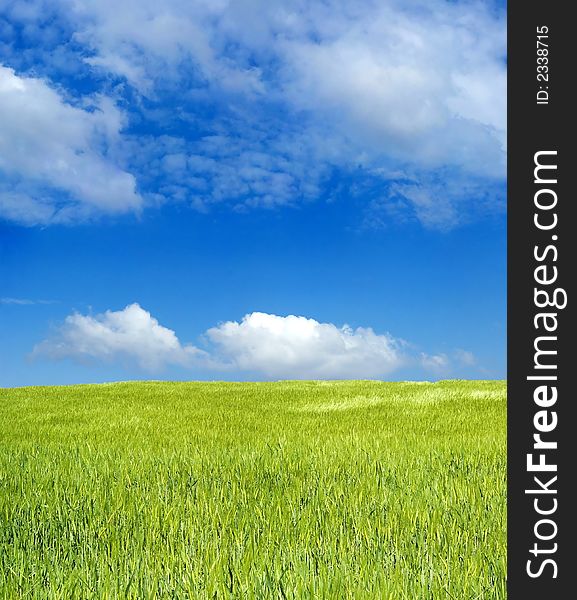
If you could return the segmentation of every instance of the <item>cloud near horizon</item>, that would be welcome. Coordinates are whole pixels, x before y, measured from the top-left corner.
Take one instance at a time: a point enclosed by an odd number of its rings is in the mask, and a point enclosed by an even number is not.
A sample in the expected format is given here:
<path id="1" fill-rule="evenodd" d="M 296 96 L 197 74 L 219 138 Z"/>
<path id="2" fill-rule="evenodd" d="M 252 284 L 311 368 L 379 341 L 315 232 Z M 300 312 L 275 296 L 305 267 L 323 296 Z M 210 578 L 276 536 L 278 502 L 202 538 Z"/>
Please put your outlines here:
<path id="1" fill-rule="evenodd" d="M 201 368 L 208 371 L 248 373 L 275 379 L 360 379 L 383 378 L 407 366 L 420 365 L 425 372 L 446 372 L 450 367 L 449 359 L 444 355 L 415 354 L 406 342 L 389 334 L 377 334 L 371 328 L 339 326 L 300 316 L 280 316 L 259 312 L 248 313 L 240 322 L 227 321 L 207 330 L 203 336 L 207 350 L 180 341 L 174 331 L 163 326 L 136 302 L 118 311 L 109 311 L 93 316 L 73 313 L 46 339 L 34 347 L 32 357 L 56 360 L 69 359 L 82 363 L 117 361 L 136 365 L 143 370 L 157 372 L 169 366 L 176 366 L 188 369 Z"/>
<path id="2" fill-rule="evenodd" d="M 118 360 L 122 362 L 132 362 L 146 371 L 157 371 L 168 365 L 188 366 L 191 359 L 203 352 L 189 345 L 182 345 L 173 331 L 164 327 L 147 311 L 141 308 L 139 304 L 133 303 L 118 311 L 109 311 L 93 316 L 76 313 L 69 315 L 50 337 L 35 346 L 32 353 L 33 357 L 43 356 L 55 360 L 70 358 L 81 363 L 96 361 L 110 362 Z"/>
<path id="3" fill-rule="evenodd" d="M 376 335 L 371 328 L 351 328 L 346 325 L 339 327 L 330 323 L 320 323 L 314 319 L 291 315 L 285 317 L 258 312 L 254 312 L 245 316 L 241 322 L 229 321 L 208 330 L 205 334 L 215 347 L 217 355 L 231 368 L 242 371 L 257 371 L 268 377 L 321 379 L 328 378 L 369 378 L 385 376 L 406 364 L 402 342 L 387 334 Z"/>

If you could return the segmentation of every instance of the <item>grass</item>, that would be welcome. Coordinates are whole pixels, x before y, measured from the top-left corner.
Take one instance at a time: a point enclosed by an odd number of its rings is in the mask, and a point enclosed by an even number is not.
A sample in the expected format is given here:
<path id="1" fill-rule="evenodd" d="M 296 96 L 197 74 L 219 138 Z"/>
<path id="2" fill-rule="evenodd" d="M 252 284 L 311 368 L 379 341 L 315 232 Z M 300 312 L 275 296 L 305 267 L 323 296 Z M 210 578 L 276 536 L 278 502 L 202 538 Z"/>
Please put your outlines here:
<path id="1" fill-rule="evenodd" d="M 36 387 L 0 390 L 0 598 L 77 599 L 151 598 L 420 600 L 439 599 L 472 600 L 506 598 L 506 387 L 504 382 L 454 381 L 435 384 L 359 382 L 197 383 L 139 382 L 61 387 Z"/>

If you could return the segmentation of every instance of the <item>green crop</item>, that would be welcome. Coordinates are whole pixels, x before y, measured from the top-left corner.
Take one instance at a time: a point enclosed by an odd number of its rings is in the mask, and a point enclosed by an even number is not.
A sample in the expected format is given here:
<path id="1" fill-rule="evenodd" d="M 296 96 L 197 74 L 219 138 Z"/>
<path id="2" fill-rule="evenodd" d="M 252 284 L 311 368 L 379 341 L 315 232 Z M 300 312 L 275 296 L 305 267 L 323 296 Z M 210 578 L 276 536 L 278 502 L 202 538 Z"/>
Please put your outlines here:
<path id="1" fill-rule="evenodd" d="M 138 382 L 60 387 L 37 387 L 0 390 L 0 598 L 70 599 L 161 598 L 227 599 L 480 600 L 506 597 L 506 388 L 505 382 L 451 381 L 434 383 L 339 382 L 207 383 Z"/>

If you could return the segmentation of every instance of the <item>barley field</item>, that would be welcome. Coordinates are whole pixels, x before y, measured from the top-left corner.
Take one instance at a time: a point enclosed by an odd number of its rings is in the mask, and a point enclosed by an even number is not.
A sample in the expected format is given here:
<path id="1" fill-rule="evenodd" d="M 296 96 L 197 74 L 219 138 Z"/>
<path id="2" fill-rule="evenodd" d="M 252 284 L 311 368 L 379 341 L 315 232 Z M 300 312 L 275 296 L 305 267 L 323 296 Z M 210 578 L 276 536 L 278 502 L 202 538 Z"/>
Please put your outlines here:
<path id="1" fill-rule="evenodd" d="M 506 598 L 506 386 L 504 382 L 452 381 L 433 383 L 344 382 L 206 383 L 135 382 L 57 387 L 0 389 L 0 598 L 68 599 L 269 599 L 474 600 Z"/>

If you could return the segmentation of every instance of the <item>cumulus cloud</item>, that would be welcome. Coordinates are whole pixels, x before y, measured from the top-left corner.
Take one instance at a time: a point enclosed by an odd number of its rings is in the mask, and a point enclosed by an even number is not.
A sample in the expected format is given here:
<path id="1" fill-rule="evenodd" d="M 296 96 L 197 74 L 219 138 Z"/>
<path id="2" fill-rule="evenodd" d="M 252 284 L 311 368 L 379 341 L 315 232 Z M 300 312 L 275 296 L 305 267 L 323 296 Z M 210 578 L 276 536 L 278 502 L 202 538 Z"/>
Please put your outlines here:
<path id="1" fill-rule="evenodd" d="M 420 369 L 425 373 L 444 376 L 456 367 L 471 367 L 477 364 L 476 358 L 470 350 L 455 349 L 450 356 L 444 353 L 432 354 L 417 352 L 411 344 L 388 333 L 377 333 L 369 327 L 350 328 L 295 315 L 282 316 L 260 312 L 247 313 L 240 321 L 227 321 L 208 329 L 201 337 L 201 347 L 181 342 L 174 331 L 165 327 L 136 302 L 120 310 L 93 315 L 71 314 L 46 339 L 35 346 L 32 357 L 56 360 L 71 359 L 81 363 L 104 362 L 117 362 L 136 365 L 146 371 L 160 371 L 168 365 L 217 373 L 240 373 L 270 379 L 340 379 L 385 378 L 407 367 Z M 33 301 L 4 298 L 1 303 L 27 304 Z"/>
<path id="2" fill-rule="evenodd" d="M 402 342 L 387 334 L 377 334 L 370 328 L 353 329 L 347 326 L 338 327 L 330 323 L 321 323 L 313 319 L 291 315 L 285 317 L 257 312 L 244 316 L 241 322 L 229 321 L 207 331 L 206 335 L 216 348 L 219 355 L 233 367 L 245 371 L 254 371 L 262 373 L 269 377 L 288 378 L 376 378 L 385 376 L 401 367 L 405 362 L 402 349 Z"/>
<path id="3" fill-rule="evenodd" d="M 183 345 L 172 330 L 162 326 L 150 313 L 134 303 L 118 311 L 109 311 L 93 316 L 75 313 L 67 317 L 64 322 L 51 337 L 36 345 L 33 351 L 33 356 L 44 356 L 56 360 L 69 358 L 82 362 L 93 360 L 111 361 L 118 360 L 133 361 L 144 370 L 155 371 L 168 365 L 190 366 L 193 360 L 203 354 L 201 350 L 189 345 Z"/>
<path id="4" fill-rule="evenodd" d="M 96 97 L 92 106 L 80 107 L 67 103 L 61 94 L 41 79 L 16 75 L 14 70 L 0 65 L 0 177 L 0 216 L 27 225 L 72 221 L 102 213 L 116 214 L 139 209 L 143 201 L 136 190 L 135 177 L 121 169 L 109 155 L 109 149 L 115 142 L 121 128 L 122 116 L 110 100 L 104 97 Z"/>
<path id="5" fill-rule="evenodd" d="M 118 311 L 109 311 L 94 316 L 75 313 L 67 317 L 51 336 L 35 346 L 32 355 L 57 360 L 68 358 L 81 362 L 100 361 L 120 361 L 136 363 L 140 368 L 153 371 L 170 365 L 224 372 L 247 372 L 270 378 L 377 378 L 384 377 L 404 366 L 409 358 L 404 354 L 405 343 L 387 334 L 377 334 L 369 328 L 340 327 L 300 316 L 280 316 L 257 312 L 246 315 L 240 322 L 228 321 L 206 331 L 203 337 L 209 348 L 205 350 L 180 342 L 175 332 L 161 325 L 150 313 L 134 303 Z"/>
<path id="6" fill-rule="evenodd" d="M 168 365 L 217 373 L 241 373 L 269 379 L 382 379 L 407 367 L 420 369 L 425 373 L 444 376 L 456 367 L 470 367 L 478 364 L 472 351 L 457 349 L 450 356 L 444 353 L 432 354 L 417 352 L 411 344 L 388 333 L 377 333 L 369 327 L 350 328 L 295 315 L 282 316 L 260 312 L 247 313 L 240 321 L 226 321 L 208 329 L 201 337 L 201 347 L 181 342 L 174 331 L 163 326 L 136 302 L 120 310 L 93 315 L 71 314 L 47 338 L 34 347 L 32 357 L 56 360 L 71 359 L 81 363 L 104 362 L 117 362 L 136 365 L 146 371 L 160 371 Z M 5 298 L 0 301 L 7 304 L 27 304 L 33 301 Z"/>

